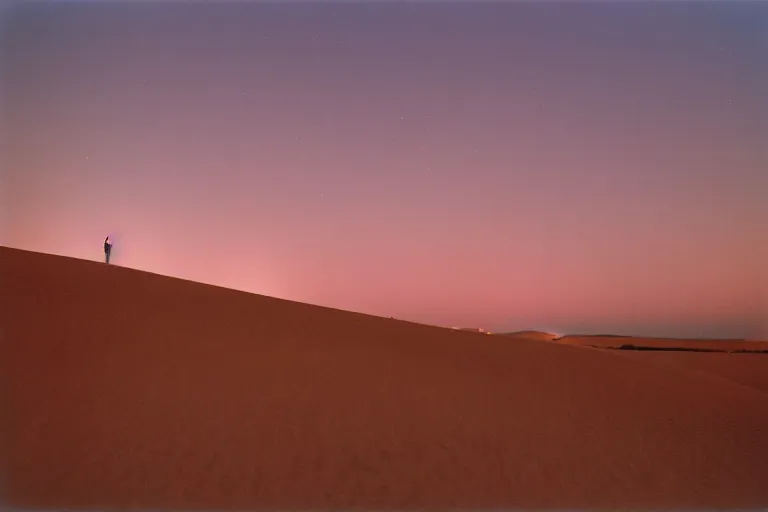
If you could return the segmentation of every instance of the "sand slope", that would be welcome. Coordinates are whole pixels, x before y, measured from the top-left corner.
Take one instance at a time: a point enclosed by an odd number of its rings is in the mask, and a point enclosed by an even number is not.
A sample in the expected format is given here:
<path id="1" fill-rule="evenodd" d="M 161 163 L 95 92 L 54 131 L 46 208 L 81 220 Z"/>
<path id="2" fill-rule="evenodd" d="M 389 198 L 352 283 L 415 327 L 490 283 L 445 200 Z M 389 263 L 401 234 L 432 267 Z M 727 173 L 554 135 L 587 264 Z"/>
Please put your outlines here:
<path id="1" fill-rule="evenodd" d="M 644 352 L 629 351 L 621 353 L 638 360 L 662 364 L 674 365 L 709 373 L 742 385 L 751 387 L 764 392 L 768 395 L 768 355 L 760 354 L 749 354 L 670 352 Z"/>
<path id="2" fill-rule="evenodd" d="M 15 506 L 44 507 L 242 508 L 613 507 L 739 507 L 768 506 L 768 399 L 763 392 L 703 372 L 624 357 L 611 352 L 448 330 L 267 298 L 96 263 L 0 248 L 1 321 L 0 388 L 6 416 L 3 444 L 7 494 Z"/>

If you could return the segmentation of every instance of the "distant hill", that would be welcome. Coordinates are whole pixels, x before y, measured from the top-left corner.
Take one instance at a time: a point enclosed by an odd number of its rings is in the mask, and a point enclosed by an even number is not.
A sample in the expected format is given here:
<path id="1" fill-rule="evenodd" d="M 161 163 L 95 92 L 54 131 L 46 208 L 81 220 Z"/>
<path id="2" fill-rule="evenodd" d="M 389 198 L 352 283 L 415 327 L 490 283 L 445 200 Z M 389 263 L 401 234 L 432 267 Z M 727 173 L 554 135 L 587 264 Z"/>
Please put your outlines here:
<path id="1" fill-rule="evenodd" d="M 540 331 L 530 330 L 522 330 L 524 331 L 519 331 L 504 333 L 495 333 L 498 335 L 507 337 L 525 339 L 543 341 L 552 341 L 558 339 L 559 335 Z"/>

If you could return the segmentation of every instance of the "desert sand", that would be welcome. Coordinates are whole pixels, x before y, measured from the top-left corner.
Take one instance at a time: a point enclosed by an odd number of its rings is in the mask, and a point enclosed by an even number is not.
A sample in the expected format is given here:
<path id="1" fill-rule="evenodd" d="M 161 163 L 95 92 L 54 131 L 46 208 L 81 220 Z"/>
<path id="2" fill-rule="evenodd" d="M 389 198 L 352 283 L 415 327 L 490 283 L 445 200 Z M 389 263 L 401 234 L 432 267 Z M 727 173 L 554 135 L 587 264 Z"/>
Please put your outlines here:
<path id="1" fill-rule="evenodd" d="M 652 363 L 672 365 L 704 372 L 759 390 L 768 392 L 768 342 L 762 341 L 734 340 L 710 340 L 648 338 L 629 336 L 612 336 L 608 335 L 586 336 L 570 335 L 562 337 L 544 332 L 530 330 L 500 335 L 520 339 L 537 340 L 600 349 L 623 349 L 620 355 Z"/>
<path id="2" fill-rule="evenodd" d="M 676 365 L 690 369 L 708 373 L 757 390 L 761 390 L 768 395 L 768 355 L 736 354 L 672 352 L 638 352 L 632 351 L 624 354 L 639 360 L 661 364 Z"/>
<path id="3" fill-rule="evenodd" d="M 575 508 L 610 507 L 760 507 L 768 504 L 768 396 L 758 384 L 745 384 L 726 374 L 743 375 L 726 364 L 647 360 L 662 353 L 629 353 L 444 329 L 264 297 L 103 264 L 0 247 L 0 390 L 4 411 L 2 453 L 6 498 L 13 507 L 56 508 L 114 507 L 223 509 L 520 507 Z"/>
<path id="4" fill-rule="evenodd" d="M 672 339 L 623 336 L 577 336 L 569 335 L 553 340 L 555 342 L 568 345 L 610 349 L 618 349 L 624 347 L 633 347 L 633 349 L 682 351 L 697 352 L 720 352 L 729 353 L 751 352 L 768 354 L 768 342 L 751 340 Z"/>
<path id="5" fill-rule="evenodd" d="M 507 333 L 499 333 L 498 336 L 504 336 L 508 338 L 519 339 L 533 340 L 540 341 L 553 341 L 559 336 L 556 334 L 531 330 L 524 331 L 519 331 Z"/>

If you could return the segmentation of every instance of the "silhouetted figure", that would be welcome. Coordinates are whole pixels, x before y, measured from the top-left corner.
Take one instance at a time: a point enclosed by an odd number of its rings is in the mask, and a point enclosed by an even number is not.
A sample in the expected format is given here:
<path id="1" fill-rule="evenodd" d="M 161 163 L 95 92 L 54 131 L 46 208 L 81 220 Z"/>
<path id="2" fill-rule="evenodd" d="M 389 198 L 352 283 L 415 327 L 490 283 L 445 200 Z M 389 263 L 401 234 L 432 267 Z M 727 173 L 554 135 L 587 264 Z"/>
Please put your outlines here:
<path id="1" fill-rule="evenodd" d="M 111 252 L 112 244 L 108 236 L 107 236 L 104 241 L 104 245 L 105 261 L 107 265 L 108 263 L 109 265 Z"/>

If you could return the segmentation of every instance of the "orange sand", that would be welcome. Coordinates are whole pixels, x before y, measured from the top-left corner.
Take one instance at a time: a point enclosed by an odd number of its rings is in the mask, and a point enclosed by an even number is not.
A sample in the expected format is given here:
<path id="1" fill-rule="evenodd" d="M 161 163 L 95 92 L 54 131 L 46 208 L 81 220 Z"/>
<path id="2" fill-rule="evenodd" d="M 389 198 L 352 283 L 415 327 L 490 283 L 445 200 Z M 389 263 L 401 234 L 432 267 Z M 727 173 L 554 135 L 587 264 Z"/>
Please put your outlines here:
<path id="1" fill-rule="evenodd" d="M 631 345 L 635 347 L 642 347 L 687 350 L 695 349 L 702 350 L 727 352 L 748 351 L 763 351 L 768 353 L 768 342 L 760 341 L 722 340 L 665 339 L 659 338 L 654 338 L 611 336 L 567 336 L 554 340 L 558 343 L 579 346 L 589 346 L 597 348 L 619 348 L 625 345 Z"/>
<path id="2" fill-rule="evenodd" d="M 768 393 L 768 354 L 747 354 L 671 352 L 644 352 L 628 351 L 622 353 L 639 360 L 663 364 L 669 364 L 704 372 Z"/>
<path id="3" fill-rule="evenodd" d="M 5 416 L 2 444 L 7 497 L 15 507 L 269 508 L 622 507 L 757 507 L 768 505 L 768 399 L 763 391 L 680 364 L 658 364 L 618 351 L 606 351 L 448 330 L 252 295 L 97 263 L 0 248 L 0 390 Z"/>
<path id="4" fill-rule="evenodd" d="M 503 336 L 508 338 L 521 339 L 533 340 L 542 341 L 552 341 L 556 339 L 558 335 L 545 332 L 536 331 L 532 331 L 520 331 L 508 333 L 499 333 L 498 336 Z"/>

